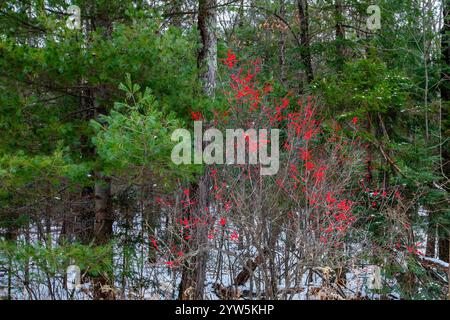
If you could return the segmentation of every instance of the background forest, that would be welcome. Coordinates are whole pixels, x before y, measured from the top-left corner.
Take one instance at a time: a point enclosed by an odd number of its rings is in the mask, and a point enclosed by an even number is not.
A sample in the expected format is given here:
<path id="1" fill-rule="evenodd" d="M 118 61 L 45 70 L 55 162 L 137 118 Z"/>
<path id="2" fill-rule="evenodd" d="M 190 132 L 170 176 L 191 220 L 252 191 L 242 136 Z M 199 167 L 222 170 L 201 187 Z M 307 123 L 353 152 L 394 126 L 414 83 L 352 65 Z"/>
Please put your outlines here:
<path id="1" fill-rule="evenodd" d="M 450 299 L 449 280 L 450 209 L 449 205 L 450 47 L 449 0 L 171 0 L 0 0 L 0 299 L 447 299 Z M 276 128 L 280 130 L 280 168 L 276 175 L 260 176 L 260 165 L 176 165 L 169 159 L 174 145 L 170 135 L 177 128 L 193 129 L 195 119 L 210 128 Z"/>

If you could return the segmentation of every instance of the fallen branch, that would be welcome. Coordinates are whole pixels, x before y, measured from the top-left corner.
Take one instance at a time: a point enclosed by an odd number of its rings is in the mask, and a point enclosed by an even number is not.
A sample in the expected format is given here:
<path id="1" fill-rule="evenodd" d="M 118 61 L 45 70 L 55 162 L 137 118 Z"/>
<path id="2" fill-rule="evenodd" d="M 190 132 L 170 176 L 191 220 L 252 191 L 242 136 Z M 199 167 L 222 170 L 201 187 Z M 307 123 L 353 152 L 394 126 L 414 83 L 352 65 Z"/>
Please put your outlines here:
<path id="1" fill-rule="evenodd" d="M 435 258 L 419 256 L 422 265 L 426 267 L 433 267 L 441 270 L 445 272 L 447 272 L 447 271 L 449 267 L 449 263 L 446 263 L 446 262 Z"/>

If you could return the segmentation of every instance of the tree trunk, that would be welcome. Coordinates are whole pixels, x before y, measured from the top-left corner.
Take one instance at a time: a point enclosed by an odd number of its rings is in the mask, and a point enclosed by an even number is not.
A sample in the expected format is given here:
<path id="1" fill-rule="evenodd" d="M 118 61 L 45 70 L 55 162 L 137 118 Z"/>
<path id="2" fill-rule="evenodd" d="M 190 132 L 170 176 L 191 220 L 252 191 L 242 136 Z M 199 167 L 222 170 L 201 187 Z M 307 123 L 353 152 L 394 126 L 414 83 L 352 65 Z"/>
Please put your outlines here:
<path id="1" fill-rule="evenodd" d="M 101 168 L 97 168 L 95 175 L 96 180 L 94 189 L 95 201 L 94 244 L 100 246 L 109 244 L 113 233 L 112 227 L 113 223 L 113 212 L 111 202 L 111 180 L 103 175 Z M 93 279 L 94 289 L 94 299 L 99 300 L 111 300 L 115 299 L 114 284 L 111 273 L 104 270 L 99 275 Z M 91 20 L 92 29 L 95 30 L 101 28 L 103 38 L 110 41 L 112 30 L 112 23 L 108 6 L 97 7 L 93 12 Z M 98 85 L 93 94 L 95 107 L 95 115 L 96 119 L 100 115 L 108 113 L 108 106 L 111 95 L 109 89 L 103 85 Z M 112 255 L 109 262 L 112 263 Z"/>
<path id="2" fill-rule="evenodd" d="M 337 65 L 338 69 L 341 69 L 343 63 L 346 55 L 344 42 L 345 38 L 345 29 L 343 24 L 344 20 L 342 0 L 335 0 L 335 31 L 336 43 Z"/>
<path id="3" fill-rule="evenodd" d="M 300 42 L 301 46 L 300 51 L 301 59 L 305 69 L 306 75 L 306 82 L 307 84 L 311 83 L 314 77 L 312 65 L 312 61 L 310 51 L 310 46 L 309 23 L 309 19 L 308 0 L 297 0 L 299 14 L 300 24 Z"/>
<path id="4" fill-rule="evenodd" d="M 111 195 L 111 188 L 110 179 L 106 178 L 100 175 L 97 179 L 95 186 L 95 220 L 94 229 L 95 243 L 99 245 L 107 244 L 112 234 L 112 230 L 113 218 L 110 199 Z"/>
<path id="5" fill-rule="evenodd" d="M 426 252 L 426 256 L 429 257 L 435 257 L 436 247 L 436 225 L 434 221 L 434 215 L 430 212 L 429 211 L 428 218 L 429 216 L 428 223 L 427 237 Z"/>
<path id="6" fill-rule="evenodd" d="M 95 245 L 108 245 L 112 235 L 113 216 L 111 204 L 111 188 L 110 179 L 101 176 L 97 178 L 95 186 L 95 220 L 94 229 Z M 94 290 L 94 300 L 113 300 L 115 296 L 113 288 L 113 282 L 110 278 L 109 272 L 103 271 L 98 277 L 93 278 Z"/>
<path id="7" fill-rule="evenodd" d="M 73 229 L 75 240 L 83 244 L 89 244 L 92 240 L 94 236 L 94 225 L 95 213 L 94 200 L 95 196 L 93 186 L 84 186 L 81 191 L 79 198 L 72 204 L 72 211 L 74 215 L 74 224 Z M 80 114 L 83 121 L 89 121 L 95 117 L 95 110 L 94 99 L 92 90 L 89 88 L 84 88 L 88 86 L 87 82 L 82 79 L 80 81 L 80 110 L 83 110 Z M 88 134 L 82 134 L 80 138 L 82 156 L 84 161 L 94 158 L 95 154 L 95 150 L 91 143 Z M 87 27 L 86 32 L 90 32 L 89 27 Z"/>
<path id="8" fill-rule="evenodd" d="M 443 0 L 443 17 L 444 25 L 441 32 L 441 40 L 442 60 L 440 90 L 442 102 L 441 119 L 442 123 L 441 130 L 443 145 L 441 146 L 442 166 L 442 172 L 445 177 L 446 178 L 450 177 L 450 155 L 449 138 L 450 118 L 449 114 L 450 102 L 450 32 L 450 15 L 449 17 L 450 9 L 450 1 L 446 0 Z M 450 188 L 447 183 L 446 189 L 450 192 Z"/>
<path id="9" fill-rule="evenodd" d="M 442 60 L 440 90 L 442 102 L 441 119 L 441 136 L 442 143 L 441 147 L 442 166 L 441 171 L 444 180 L 447 180 L 450 175 L 450 162 L 449 133 L 450 121 L 449 117 L 450 97 L 450 75 L 449 71 L 450 65 L 450 23 L 449 19 L 450 7 L 450 1 L 446 0 L 443 0 L 442 6 L 443 8 L 443 18 L 444 24 L 441 33 L 441 40 Z M 441 260 L 449 262 L 449 236 L 448 231 L 442 230 L 439 241 L 439 257 Z M 449 183 L 443 185 L 447 191 L 450 191 Z"/>
<path id="10" fill-rule="evenodd" d="M 198 204 L 197 202 L 195 210 L 190 209 L 189 217 L 199 221 L 194 228 L 191 228 L 192 236 L 189 242 L 189 249 L 196 254 L 183 266 L 182 279 L 179 288 L 179 300 L 198 300 L 203 299 L 204 291 L 204 284 L 206 277 L 206 265 L 208 257 L 207 244 L 208 246 L 208 226 L 203 223 L 205 217 L 203 213 L 206 206 L 207 208 L 209 204 L 208 197 L 208 192 L 210 184 L 208 172 L 207 169 L 205 173 L 200 179 L 198 185 L 194 185 L 192 189 L 196 191 Z"/>
<path id="11" fill-rule="evenodd" d="M 244 17 L 245 19 L 244 12 L 244 0 L 240 0 L 239 13 L 238 21 L 238 25 L 241 29 L 244 25 Z"/>
<path id="12" fill-rule="evenodd" d="M 449 137 L 450 117 L 449 113 L 450 103 L 450 34 L 450 1 L 446 0 L 443 0 L 443 9 L 444 25 L 442 29 L 441 36 L 442 64 L 441 78 L 440 87 L 442 103 L 442 113 L 441 117 L 442 123 L 442 140 L 446 142 L 442 146 L 442 171 L 446 178 L 450 177 L 450 156 Z M 447 183 L 447 191 L 450 191 L 450 188 Z"/>
<path id="13" fill-rule="evenodd" d="M 280 30 L 279 47 L 279 53 L 280 75 L 280 79 L 283 85 L 286 85 L 286 65 L 285 67 L 286 61 L 286 34 L 283 28 Z M 279 0 L 280 6 L 280 17 L 285 18 L 285 0 Z"/>
<path id="14" fill-rule="evenodd" d="M 450 300 L 450 253 L 449 251 L 448 262 L 449 260 L 448 273 L 447 281 L 448 285 L 448 300 Z M 450 239 L 447 240 L 450 242 Z"/>
<path id="15" fill-rule="evenodd" d="M 199 0 L 198 21 L 198 27 L 201 38 L 201 47 L 198 56 L 197 64 L 200 71 L 199 78 L 202 83 L 203 91 L 208 95 L 212 97 L 214 96 L 214 92 L 216 85 L 217 61 L 217 40 L 215 32 L 217 23 L 215 8 L 217 4 L 216 0 Z"/>
<path id="16" fill-rule="evenodd" d="M 439 259 L 445 261 L 445 262 L 449 262 L 449 248 L 450 242 L 449 238 L 442 238 L 440 239 L 439 240 Z"/>
<path id="17" fill-rule="evenodd" d="M 198 27 L 201 39 L 201 47 L 198 53 L 197 62 L 199 73 L 199 79 L 202 84 L 203 93 L 213 98 L 216 85 L 217 61 L 217 39 L 215 33 L 217 21 L 216 20 L 216 0 L 199 0 L 198 19 Z M 207 247 L 208 237 L 207 239 L 208 228 L 206 224 L 200 223 L 196 226 L 190 245 L 190 249 L 197 252 L 195 256 L 183 267 L 182 278 L 179 289 L 179 299 L 183 300 L 196 299 L 203 299 L 204 291 L 204 284 L 206 277 L 206 265 L 208 256 Z M 203 215 L 204 209 L 209 206 L 208 199 L 208 194 L 210 182 L 208 170 L 206 169 L 197 186 L 192 189 L 197 189 L 197 209 L 194 210 L 196 217 L 203 221 L 204 217 Z"/>
<path id="18" fill-rule="evenodd" d="M 169 16 L 170 24 L 171 25 L 178 28 L 181 28 L 182 24 L 182 17 L 183 15 L 181 14 L 183 1 L 181 0 L 173 0 L 168 4 L 168 8 L 164 11 L 166 11 L 166 15 Z"/>

